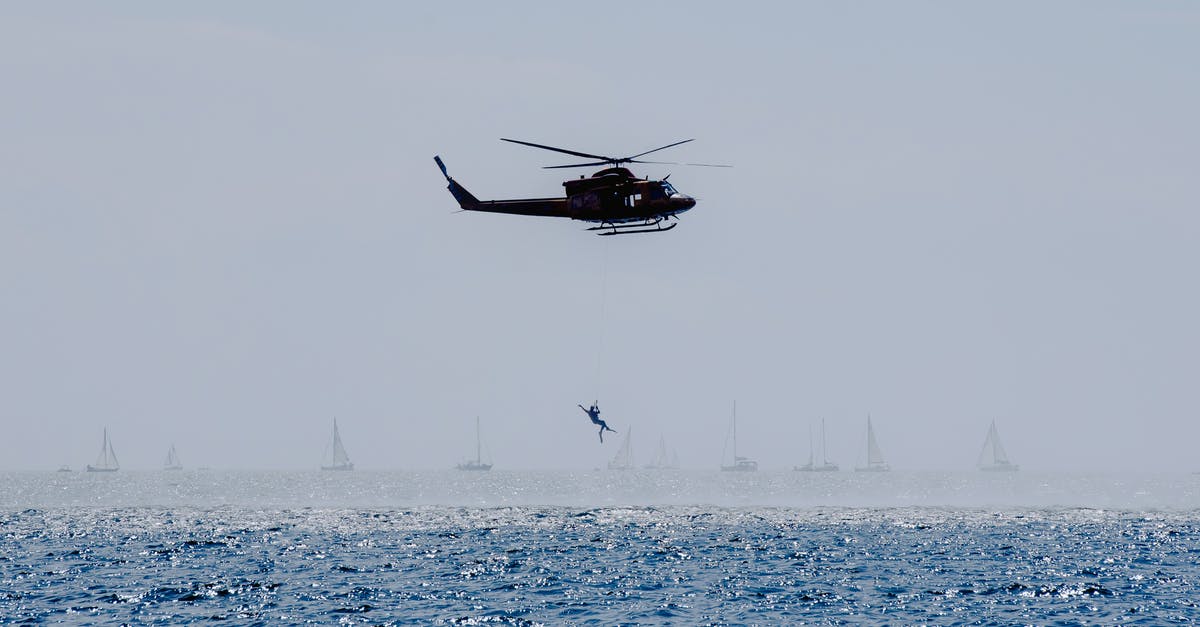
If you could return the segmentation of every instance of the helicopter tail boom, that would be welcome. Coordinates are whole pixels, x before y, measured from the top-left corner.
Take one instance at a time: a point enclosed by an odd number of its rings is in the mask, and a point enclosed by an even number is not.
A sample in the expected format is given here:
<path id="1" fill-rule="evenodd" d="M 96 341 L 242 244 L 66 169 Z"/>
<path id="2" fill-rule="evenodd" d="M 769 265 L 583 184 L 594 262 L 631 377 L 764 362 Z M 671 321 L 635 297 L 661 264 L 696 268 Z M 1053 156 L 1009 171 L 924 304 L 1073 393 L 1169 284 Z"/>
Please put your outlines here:
<path id="1" fill-rule="evenodd" d="M 567 210 L 567 198 L 520 199 L 480 201 L 465 188 L 448 175 L 446 167 L 438 155 L 434 159 L 448 182 L 448 189 L 463 210 L 535 216 L 556 217 L 571 217 Z"/>

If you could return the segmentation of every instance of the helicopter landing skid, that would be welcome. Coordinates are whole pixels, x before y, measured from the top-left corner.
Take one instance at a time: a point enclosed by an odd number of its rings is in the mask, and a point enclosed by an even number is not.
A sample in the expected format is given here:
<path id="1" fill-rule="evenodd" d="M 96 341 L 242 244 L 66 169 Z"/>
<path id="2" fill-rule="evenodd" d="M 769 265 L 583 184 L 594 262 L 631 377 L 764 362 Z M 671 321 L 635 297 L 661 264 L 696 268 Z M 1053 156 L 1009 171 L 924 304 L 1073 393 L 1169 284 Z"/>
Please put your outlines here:
<path id="1" fill-rule="evenodd" d="M 636 224 L 623 224 L 605 223 L 595 227 L 591 227 L 586 230 L 591 231 L 606 231 L 604 232 L 596 233 L 601 236 L 606 236 L 626 234 L 647 233 L 664 232 L 674 228 L 679 224 L 676 222 L 663 226 L 664 219 L 660 218 L 650 223 Z"/>

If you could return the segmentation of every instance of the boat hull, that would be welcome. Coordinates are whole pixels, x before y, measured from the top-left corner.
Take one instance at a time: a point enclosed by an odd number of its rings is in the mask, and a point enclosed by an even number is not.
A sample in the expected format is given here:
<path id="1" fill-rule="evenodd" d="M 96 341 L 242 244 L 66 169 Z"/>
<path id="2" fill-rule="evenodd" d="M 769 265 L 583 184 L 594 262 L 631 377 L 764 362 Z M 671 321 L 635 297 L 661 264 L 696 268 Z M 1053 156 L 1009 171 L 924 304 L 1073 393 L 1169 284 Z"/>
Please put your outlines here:
<path id="1" fill-rule="evenodd" d="M 88 465 L 86 470 L 89 472 L 117 472 L 120 468 L 107 468 L 95 467 Z"/>
<path id="2" fill-rule="evenodd" d="M 456 466 L 456 470 L 477 472 L 490 471 L 492 468 L 492 464 L 487 464 L 470 462 L 468 463 L 460 464 Z"/>
<path id="3" fill-rule="evenodd" d="M 350 464 L 345 464 L 329 466 L 321 466 L 321 470 L 326 471 L 351 471 L 355 468 L 353 463 L 348 463 Z"/>
<path id="4" fill-rule="evenodd" d="M 980 466 L 978 470 L 985 472 L 1014 472 L 1019 470 L 1019 465 L 1011 464 L 994 464 L 996 465 Z"/>
<path id="5" fill-rule="evenodd" d="M 794 467 L 794 470 L 800 472 L 835 472 L 839 471 L 839 467 L 834 464 L 826 464 L 819 466 L 808 466 Z"/>

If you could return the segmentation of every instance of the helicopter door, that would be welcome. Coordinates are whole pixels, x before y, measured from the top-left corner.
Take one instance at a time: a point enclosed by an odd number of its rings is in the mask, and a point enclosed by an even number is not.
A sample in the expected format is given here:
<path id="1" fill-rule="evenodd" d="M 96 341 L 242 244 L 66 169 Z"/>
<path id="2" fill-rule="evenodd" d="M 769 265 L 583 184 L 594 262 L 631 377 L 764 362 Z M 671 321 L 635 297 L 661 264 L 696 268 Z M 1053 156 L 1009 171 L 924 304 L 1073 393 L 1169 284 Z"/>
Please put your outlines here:
<path id="1" fill-rule="evenodd" d="M 600 200 L 597 194 L 591 191 L 575 195 L 570 198 L 570 205 L 572 210 L 577 211 L 595 211 L 600 209 Z"/>

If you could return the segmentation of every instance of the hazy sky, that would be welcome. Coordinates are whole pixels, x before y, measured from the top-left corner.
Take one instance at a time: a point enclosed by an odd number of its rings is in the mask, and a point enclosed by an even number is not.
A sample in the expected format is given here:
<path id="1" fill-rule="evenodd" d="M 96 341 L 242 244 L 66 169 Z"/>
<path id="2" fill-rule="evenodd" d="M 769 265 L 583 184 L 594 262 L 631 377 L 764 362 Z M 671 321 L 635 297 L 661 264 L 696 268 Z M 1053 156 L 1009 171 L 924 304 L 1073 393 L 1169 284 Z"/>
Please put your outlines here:
<path id="1" fill-rule="evenodd" d="M 471 452 L 475 415 L 499 467 L 593 468 L 616 454 L 618 437 L 602 446 L 577 405 L 597 398 L 614 429 L 633 429 L 635 453 L 643 462 L 661 432 L 688 467 L 718 466 L 733 401 L 737 401 L 741 451 L 776 469 L 805 461 L 809 425 L 827 419 L 830 456 L 847 468 L 863 461 L 865 417 L 872 415 L 883 451 L 895 468 L 972 468 L 990 421 L 995 418 L 1013 461 L 1028 469 L 1199 470 L 1200 292 L 1200 121 L 1200 7 L 1193 3 L 527 3 L 0 3 L 0 468 L 45 469 L 93 462 L 106 424 L 125 468 L 156 468 L 173 441 L 187 466 L 304 468 L 318 465 L 336 415 L 351 457 L 363 468 L 447 468 Z M 497 141 L 511 137 L 605 154 L 629 154 L 695 136 L 662 158 L 735 164 L 733 170 L 644 165 L 636 172 L 669 180 L 700 203 L 664 235 L 598 238 L 567 220 L 459 213 L 431 157 L 439 153 L 458 180 L 481 198 L 557 195 L 565 173 L 539 167 L 567 162 L 549 153 Z"/>

